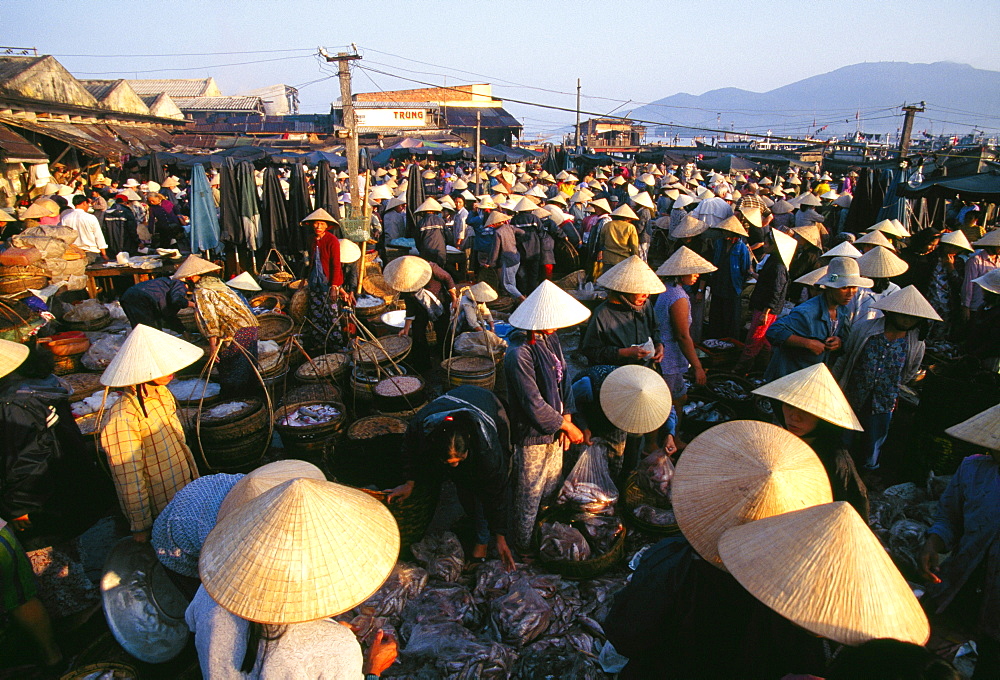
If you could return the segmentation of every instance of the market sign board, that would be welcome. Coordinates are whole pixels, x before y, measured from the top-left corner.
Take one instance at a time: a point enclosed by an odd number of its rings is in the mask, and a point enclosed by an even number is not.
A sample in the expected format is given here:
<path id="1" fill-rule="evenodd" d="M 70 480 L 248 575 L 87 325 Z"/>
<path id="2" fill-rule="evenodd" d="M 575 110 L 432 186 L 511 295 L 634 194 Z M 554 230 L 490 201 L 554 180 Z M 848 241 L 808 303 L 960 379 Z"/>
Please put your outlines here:
<path id="1" fill-rule="evenodd" d="M 355 109 L 357 123 L 358 127 L 409 128 L 426 127 L 428 118 L 427 111 L 423 109 Z"/>

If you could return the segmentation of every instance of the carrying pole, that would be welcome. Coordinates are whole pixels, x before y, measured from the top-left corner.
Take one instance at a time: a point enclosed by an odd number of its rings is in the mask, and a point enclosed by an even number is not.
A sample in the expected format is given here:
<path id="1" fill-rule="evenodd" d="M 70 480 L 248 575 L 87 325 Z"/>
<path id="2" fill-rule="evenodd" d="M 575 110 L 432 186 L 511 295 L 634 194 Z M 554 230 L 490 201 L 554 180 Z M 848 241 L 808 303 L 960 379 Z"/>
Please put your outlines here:
<path id="1" fill-rule="evenodd" d="M 481 175 L 481 113 L 478 109 L 476 112 L 476 155 L 475 176 L 476 194 L 477 196 L 481 195 L 480 187 Z"/>

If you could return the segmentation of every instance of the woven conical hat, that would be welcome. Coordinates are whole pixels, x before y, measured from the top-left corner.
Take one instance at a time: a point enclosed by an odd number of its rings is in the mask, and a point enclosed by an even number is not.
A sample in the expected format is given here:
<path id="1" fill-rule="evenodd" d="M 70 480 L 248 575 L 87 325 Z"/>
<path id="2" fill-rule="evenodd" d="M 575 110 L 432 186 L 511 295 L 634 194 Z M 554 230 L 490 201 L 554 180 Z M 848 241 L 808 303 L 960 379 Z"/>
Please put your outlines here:
<path id="1" fill-rule="evenodd" d="M 945 430 L 946 434 L 956 438 L 993 451 L 1000 450 L 1000 403 L 964 421 Z"/>
<path id="2" fill-rule="evenodd" d="M 936 321 L 942 321 L 940 316 L 913 284 L 872 303 L 871 308 L 881 310 L 885 312 L 891 312 L 930 319 Z"/>
<path id="3" fill-rule="evenodd" d="M 565 328 L 579 324 L 590 318 L 590 311 L 578 301 L 549 280 L 545 280 L 525 299 L 509 317 L 508 322 L 516 328 L 538 331 Z"/>
<path id="4" fill-rule="evenodd" d="M 130 331 L 121 348 L 104 371 L 100 380 L 101 384 L 111 387 L 121 387 L 141 384 L 173 374 L 197 361 L 204 353 L 203 349 L 181 339 L 139 323 Z"/>
<path id="5" fill-rule="evenodd" d="M 632 209 L 627 204 L 623 204 L 610 213 L 612 216 L 624 219 L 638 220 L 638 217 Z"/>
<path id="6" fill-rule="evenodd" d="M 672 485 L 672 502 L 680 530 L 702 557 L 716 566 L 722 567 L 718 552 L 718 539 L 727 529 L 759 519 L 833 501 L 830 480 L 820 459 L 804 441 L 784 429 L 769 423 L 742 420 L 722 423 L 703 432 L 689 443 L 678 463 Z"/>
<path id="7" fill-rule="evenodd" d="M 910 234 L 890 219 L 885 219 L 868 228 L 868 231 L 880 231 L 896 238 L 905 238 Z"/>
<path id="8" fill-rule="evenodd" d="M 825 364 L 818 363 L 792 373 L 756 388 L 753 393 L 762 396 L 772 398 L 805 411 L 837 426 L 856 431 L 863 431 L 862 427 L 840 387 Z"/>
<path id="9" fill-rule="evenodd" d="M 486 282 L 480 281 L 469 288 L 469 295 L 476 303 L 485 303 L 497 300 L 498 296 L 497 292 Z"/>
<path id="10" fill-rule="evenodd" d="M 262 290 L 258 283 L 249 272 L 246 271 L 242 273 L 226 282 L 228 286 L 239 290 L 252 291 L 258 291 Z"/>
<path id="11" fill-rule="evenodd" d="M 672 403 L 672 398 L 669 388 L 661 375 L 655 371 L 639 365 L 626 365 L 616 369 L 607 376 L 600 389 L 600 402 L 602 410 L 610 422 L 619 429 L 632 434 L 643 434 L 655 431 L 666 421 L 670 414 Z"/>
<path id="12" fill-rule="evenodd" d="M 361 256 L 361 249 L 357 244 L 350 240 L 342 237 L 339 241 L 340 260 L 342 264 L 349 264 L 358 261 Z"/>
<path id="13" fill-rule="evenodd" d="M 671 237 L 677 239 L 688 238 L 696 236 L 706 231 L 709 227 L 705 222 L 689 214 L 684 217 L 670 232 Z"/>
<path id="14" fill-rule="evenodd" d="M 590 202 L 590 206 L 594 208 L 598 208 L 605 213 L 610 213 L 611 211 L 610 205 L 607 199 L 602 197 L 603 198 L 596 199 Z"/>
<path id="15" fill-rule="evenodd" d="M 850 504 L 844 501 L 812 507 L 762 519 L 727 530 L 719 541 L 719 550 L 727 570 L 756 598 L 781 615 L 816 635 L 847 645 L 857 645 L 876 638 L 891 638 L 922 646 L 929 639 L 930 629 L 927 617 L 909 586 L 876 537 Z"/>
<path id="16" fill-rule="evenodd" d="M 10 222 L 17 221 L 17 218 L 14 217 L 4 209 L 0 207 L 0 222 Z"/>
<path id="17" fill-rule="evenodd" d="M 909 269 L 909 265 L 891 251 L 885 248 L 874 248 L 856 260 L 862 276 L 873 278 L 889 278 L 901 275 Z"/>
<path id="18" fill-rule="evenodd" d="M 267 624 L 289 624 L 310 621 L 339 614 L 365 601 L 384 583 L 398 559 L 400 543 L 397 523 L 387 508 L 365 492 L 330 482 L 299 478 L 279 484 L 220 520 L 206 539 L 199 561 L 199 574 L 206 591 L 219 605 L 240 618 Z"/>
<path id="19" fill-rule="evenodd" d="M 806 193 L 798 197 L 798 205 L 801 206 L 816 207 L 822 205 L 822 201 L 812 193 Z"/>
<path id="20" fill-rule="evenodd" d="M 869 232 L 855 241 L 855 244 L 868 244 L 880 246 L 894 251 L 896 249 L 891 242 L 882 231 L 878 230 Z"/>
<path id="21" fill-rule="evenodd" d="M 30 205 L 24 212 L 21 217 L 23 219 L 38 219 L 46 217 L 55 217 L 60 214 L 59 205 L 50 199 L 46 198 L 39 198 Z"/>
<path id="22" fill-rule="evenodd" d="M 638 194 L 633 198 L 633 202 L 637 205 L 644 207 L 651 210 L 655 210 L 655 205 L 647 192 L 643 191 Z"/>
<path id="23" fill-rule="evenodd" d="M 538 207 L 533 201 L 526 197 L 521 197 L 517 202 L 514 208 L 514 212 L 530 212 L 534 210 Z"/>
<path id="24" fill-rule="evenodd" d="M 808 243 L 821 250 L 823 246 L 819 226 L 815 222 L 792 228 L 792 232 L 798 235 Z"/>
<path id="25" fill-rule="evenodd" d="M 490 213 L 485 224 L 485 226 L 489 227 L 506 222 L 510 221 L 511 216 L 507 214 L 497 211 L 495 211 Z"/>
<path id="26" fill-rule="evenodd" d="M 762 226 L 762 216 L 759 208 L 754 207 L 752 208 L 741 208 L 740 212 L 748 223 L 758 228 Z"/>
<path id="27" fill-rule="evenodd" d="M 301 224 L 305 224 L 316 221 L 321 221 L 337 225 L 339 224 L 338 220 L 331 215 L 325 209 L 319 208 L 314 211 L 301 220 Z"/>
<path id="28" fill-rule="evenodd" d="M 22 364 L 29 354 L 29 348 L 25 345 L 7 340 L 0 340 L 0 378 L 9 374 Z"/>
<path id="29" fill-rule="evenodd" d="M 778 215 L 787 214 L 793 212 L 794 206 L 787 201 L 783 200 L 780 200 L 775 202 L 771 208 L 772 214 Z"/>
<path id="30" fill-rule="evenodd" d="M 430 281 L 432 274 L 432 268 L 426 260 L 417 256 L 406 255 L 393 260 L 384 268 L 383 277 L 388 285 L 395 290 L 401 292 L 414 292 L 420 289 Z"/>
<path id="31" fill-rule="evenodd" d="M 777 253 L 786 269 L 790 267 L 794 253 L 797 247 L 797 243 L 794 238 L 774 228 L 771 232 Z"/>
<path id="32" fill-rule="evenodd" d="M 973 251 L 972 246 L 965 234 L 961 231 L 954 231 L 943 234 L 940 239 L 940 244 L 953 246 L 968 251 Z"/>
<path id="33" fill-rule="evenodd" d="M 439 212 L 443 209 L 440 203 L 433 198 L 428 198 L 416 208 L 414 212 Z"/>
<path id="34" fill-rule="evenodd" d="M 795 283 L 810 286 L 814 286 L 818 284 L 818 281 L 825 277 L 827 273 L 827 267 L 823 266 L 799 277 L 793 281 Z"/>
<path id="35" fill-rule="evenodd" d="M 675 201 L 671 209 L 679 209 L 684 208 L 689 205 L 697 201 L 691 196 L 684 194 L 686 195 L 680 195 Z"/>
<path id="36" fill-rule="evenodd" d="M 599 277 L 596 283 L 606 289 L 623 293 L 638 294 L 656 294 L 664 291 L 665 287 L 656 274 L 639 256 L 633 255 L 614 266 Z"/>
<path id="37" fill-rule="evenodd" d="M 442 197 L 439 202 L 442 208 L 449 209 L 452 211 L 456 211 L 456 207 L 454 201 L 451 196 L 447 196 Z"/>
<path id="38" fill-rule="evenodd" d="M 681 246 L 656 271 L 657 276 L 679 276 L 708 273 L 718 270 L 713 264 L 685 246 Z"/>
<path id="39" fill-rule="evenodd" d="M 844 241 L 821 255 L 821 257 L 831 258 L 834 257 L 848 257 L 856 259 L 861 257 L 862 253 L 848 241 Z"/>
<path id="40" fill-rule="evenodd" d="M 739 220 L 735 215 L 731 215 L 718 224 L 715 228 L 721 230 L 745 237 L 749 237 L 749 233 Z"/>
<path id="41" fill-rule="evenodd" d="M 172 276 L 173 279 L 181 279 L 192 276 L 218 271 L 222 268 L 219 266 L 194 254 L 190 254 L 185 260 L 177 269 Z"/>
<path id="42" fill-rule="evenodd" d="M 1000 294 L 1000 269 L 993 269 L 981 276 L 972 280 L 975 283 L 985 290 L 996 294 Z"/>
<path id="43" fill-rule="evenodd" d="M 269 463 L 253 470 L 237 482 L 226 495 L 218 510 L 217 523 L 240 507 L 278 485 L 297 478 L 308 478 L 323 481 L 327 480 L 324 473 L 312 463 L 294 459 L 287 459 Z"/>
<path id="44" fill-rule="evenodd" d="M 979 247 L 1000 247 L 1000 229 L 996 229 L 987 233 L 981 238 L 974 242 L 972 245 Z"/>

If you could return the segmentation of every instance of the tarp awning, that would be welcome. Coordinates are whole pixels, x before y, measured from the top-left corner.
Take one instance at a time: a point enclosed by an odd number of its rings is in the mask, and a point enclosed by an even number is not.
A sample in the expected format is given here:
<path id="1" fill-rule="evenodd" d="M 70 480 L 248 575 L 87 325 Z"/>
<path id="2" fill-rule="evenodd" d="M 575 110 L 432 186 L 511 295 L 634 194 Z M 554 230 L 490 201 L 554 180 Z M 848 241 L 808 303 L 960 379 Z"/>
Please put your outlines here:
<path id="1" fill-rule="evenodd" d="M 743 172 L 755 170 L 760 166 L 758 164 L 738 156 L 732 155 L 726 155 L 715 159 L 700 161 L 697 164 L 700 169 L 714 170 L 721 172 Z"/>
<path id="2" fill-rule="evenodd" d="M 13 130 L 0 124 L 0 160 L 9 163 L 24 163 L 35 164 L 48 162 L 48 156 L 42 149 L 30 142 Z"/>
<path id="3" fill-rule="evenodd" d="M 444 114 L 446 127 L 452 127 L 475 128 L 477 124 L 477 111 L 480 115 L 480 124 L 482 128 L 522 128 L 521 123 L 512 115 L 503 108 L 477 107 L 458 107 L 448 106 L 442 108 Z"/>
<path id="4" fill-rule="evenodd" d="M 899 196 L 910 198 L 938 198 L 951 199 L 957 197 L 968 200 L 979 200 L 1000 203 L 1000 172 L 993 171 L 961 177 L 943 177 L 927 181 L 913 187 L 906 183 L 900 183 L 896 189 Z"/>

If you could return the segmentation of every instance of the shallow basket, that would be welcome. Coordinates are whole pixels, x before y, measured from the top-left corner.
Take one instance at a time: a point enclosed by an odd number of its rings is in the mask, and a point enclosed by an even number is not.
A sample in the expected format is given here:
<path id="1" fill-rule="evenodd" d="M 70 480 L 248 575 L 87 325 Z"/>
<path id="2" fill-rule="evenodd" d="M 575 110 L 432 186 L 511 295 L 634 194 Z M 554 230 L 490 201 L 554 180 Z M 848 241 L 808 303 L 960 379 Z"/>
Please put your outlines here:
<path id="1" fill-rule="evenodd" d="M 334 402 L 343 403 L 342 393 L 339 387 L 325 383 L 314 383 L 300 386 L 290 389 L 283 395 L 282 404 L 303 403 L 309 401 Z"/>
<path id="2" fill-rule="evenodd" d="M 346 374 L 350 367 L 350 359 L 347 354 L 338 352 L 317 356 L 298 367 L 295 372 L 296 379 L 304 383 L 319 383 L 337 379 Z"/>
<path id="3" fill-rule="evenodd" d="M 13 276 L 4 276 L 0 277 L 0 294 L 9 295 L 20 293 L 30 288 L 35 289 L 40 289 L 45 287 L 48 282 L 48 277 L 41 275 L 15 275 Z"/>
<path id="4" fill-rule="evenodd" d="M 276 410 L 274 416 L 274 425 L 286 446 L 291 442 L 299 440 L 309 440 L 329 436 L 342 429 L 346 418 L 346 409 L 343 403 L 322 400 L 311 400 L 294 403 L 287 403 Z M 281 425 L 281 419 L 303 406 L 320 405 L 335 406 L 340 412 L 339 416 L 328 421 L 311 425 L 299 426 Z"/>
<path id="5" fill-rule="evenodd" d="M 354 352 L 354 363 L 367 364 L 371 365 L 402 361 L 408 355 L 412 348 L 412 340 L 409 336 L 390 335 L 379 338 L 379 346 L 372 342 L 362 342 Z"/>
<path id="6" fill-rule="evenodd" d="M 206 394 L 202 400 L 200 391 L 192 395 L 196 398 L 189 400 L 183 400 L 176 397 L 175 398 L 179 407 L 184 407 L 197 408 L 200 404 L 204 407 L 214 405 L 221 401 L 221 389 L 220 392 L 210 396 Z"/>
<path id="7" fill-rule="evenodd" d="M 260 341 L 274 341 L 280 343 L 290 336 L 294 328 L 295 322 L 290 316 L 284 314 L 273 312 L 258 315 L 257 319 L 259 324 L 258 337 Z"/>
<path id="8" fill-rule="evenodd" d="M 71 391 L 68 398 L 71 403 L 79 401 L 93 394 L 96 391 L 104 388 L 100 381 L 101 373 L 74 373 L 61 376 L 61 379 L 66 382 Z"/>
<path id="9" fill-rule="evenodd" d="M 625 556 L 626 541 L 628 530 L 626 526 L 610 550 L 606 553 L 598 557 L 582 561 L 562 560 L 547 560 L 539 555 L 539 561 L 552 571 L 570 579 L 587 579 L 596 577 L 615 567 Z M 543 523 L 551 518 L 557 522 L 562 511 L 559 507 L 542 513 L 536 524 L 534 541 L 536 546 L 540 544 L 540 528 Z"/>
<path id="10" fill-rule="evenodd" d="M 389 495 L 383 492 L 364 488 L 359 489 L 378 500 L 387 507 L 396 520 L 400 535 L 401 551 L 422 539 L 434 515 L 440 491 L 440 485 L 432 482 L 416 482 L 413 491 L 408 498 L 402 500 L 398 499 L 389 504 L 387 499 Z"/>
<path id="11" fill-rule="evenodd" d="M 104 314 L 87 321 L 74 322 L 63 319 L 60 324 L 70 330 L 91 331 L 103 329 L 112 323 L 112 318 L 109 312 L 105 312 Z"/>
<path id="12" fill-rule="evenodd" d="M 91 344 L 86 335 L 78 331 L 69 331 L 71 332 L 60 333 L 51 337 L 39 339 L 39 344 L 47 346 L 50 352 L 56 356 L 65 356 L 81 354 L 87 351 Z"/>
<path id="13" fill-rule="evenodd" d="M 662 509 L 671 509 L 669 501 L 656 494 L 652 494 L 639 486 L 637 473 L 632 473 L 627 479 L 625 491 L 621 500 L 624 519 L 635 528 L 649 534 L 661 536 L 672 536 L 681 532 L 677 524 L 661 525 L 652 524 L 635 516 L 634 509 L 640 505 L 648 505 Z"/>

